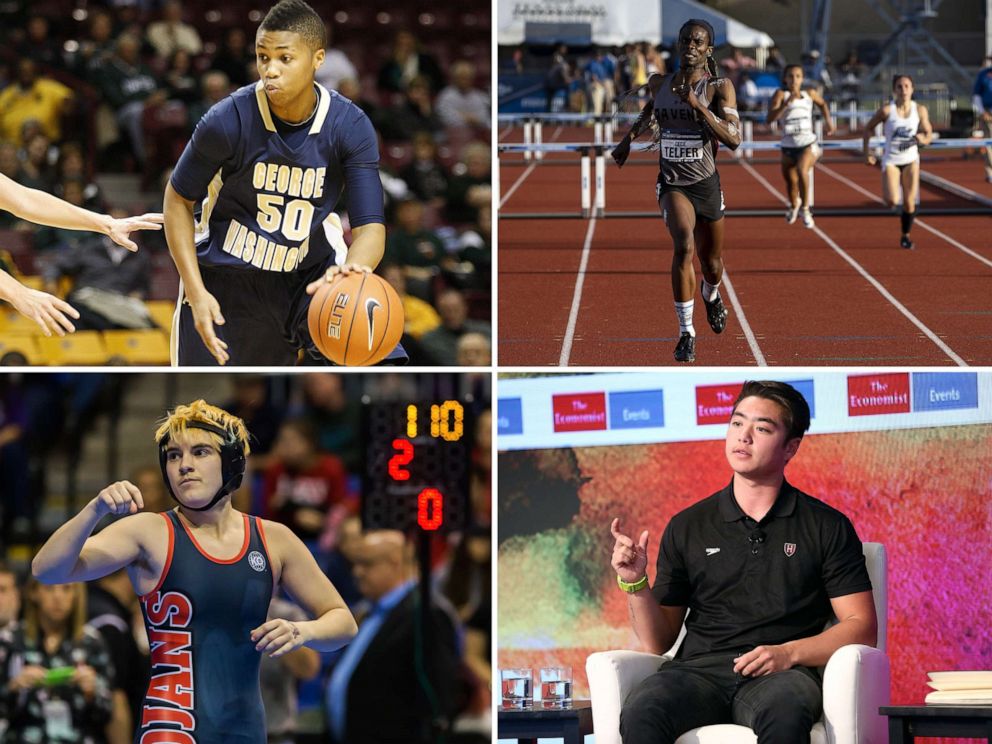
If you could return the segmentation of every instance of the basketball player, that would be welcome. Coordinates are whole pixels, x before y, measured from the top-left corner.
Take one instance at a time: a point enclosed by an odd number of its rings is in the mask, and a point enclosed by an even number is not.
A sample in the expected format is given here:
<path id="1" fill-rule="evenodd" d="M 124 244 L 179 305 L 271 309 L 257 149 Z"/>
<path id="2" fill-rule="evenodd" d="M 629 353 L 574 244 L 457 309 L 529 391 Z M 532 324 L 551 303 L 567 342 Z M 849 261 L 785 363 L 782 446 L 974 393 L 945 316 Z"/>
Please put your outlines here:
<path id="1" fill-rule="evenodd" d="M 329 652 L 343 645 L 357 630 L 354 618 L 302 542 L 286 526 L 237 512 L 231 505 L 231 495 L 241 483 L 249 450 L 248 433 L 242 420 L 201 400 L 175 408 L 159 426 L 156 435 L 163 478 L 178 507 L 166 513 L 142 513 L 143 495 L 130 481 L 120 481 L 107 486 L 72 519 L 58 529 L 35 556 L 32 573 L 46 584 L 93 580 L 125 567 L 141 602 L 151 649 L 151 679 L 142 707 L 134 743 L 207 744 L 266 744 L 266 732 L 259 683 L 260 651 L 277 658 L 302 645 Z M 316 619 L 306 623 L 266 618 L 270 598 L 279 583 Z M 123 517 L 91 537 L 94 527 L 106 513 Z"/>
<path id="2" fill-rule="evenodd" d="M 826 135 L 832 135 L 835 130 L 828 107 L 820 93 L 814 89 L 804 91 L 802 87 L 804 74 L 801 65 L 788 65 L 783 72 L 783 89 L 776 91 L 771 102 L 767 119 L 769 123 L 783 118 L 783 132 L 781 142 L 781 166 L 788 193 L 790 206 L 786 214 L 787 224 L 793 224 L 801 211 L 803 224 L 807 229 L 815 226 L 808 199 L 809 175 L 820 153 L 813 127 L 812 109 L 815 104 L 824 116 Z"/>
<path id="3" fill-rule="evenodd" d="M 926 106 L 912 101 L 913 85 L 910 75 L 896 75 L 893 79 L 893 100 L 881 107 L 868 122 L 863 134 L 863 147 L 866 163 L 872 167 L 878 162 L 869 149 L 869 141 L 877 125 L 884 122 L 883 132 L 885 143 L 882 159 L 882 182 L 883 198 L 889 207 L 894 208 L 900 204 L 899 192 L 902 188 L 901 233 L 900 244 L 902 248 L 913 249 L 914 245 L 909 236 L 916 212 L 916 201 L 919 190 L 920 145 L 929 145 L 932 140 L 933 131 Z"/>
<path id="4" fill-rule="evenodd" d="M 674 353 L 677 362 L 695 361 L 695 333 L 693 318 L 695 275 L 693 265 L 694 254 L 698 252 L 703 276 L 702 295 L 710 328 L 718 334 L 724 330 L 728 313 L 718 292 L 723 273 L 724 201 L 714 157 L 719 142 L 735 150 L 741 142 L 735 90 L 729 79 L 717 77 L 713 55 L 714 31 L 706 21 L 691 19 L 681 27 L 678 43 L 681 65 L 679 71 L 670 75 L 653 74 L 647 81 L 652 97 L 632 127 L 613 151 L 613 157 L 621 168 L 629 155 L 631 142 L 648 128 L 652 112 L 657 123 L 660 140 L 660 171 L 656 186 L 656 196 L 673 241 L 672 286 L 681 335 Z"/>
<path id="5" fill-rule="evenodd" d="M 62 228 L 97 232 L 107 235 L 116 243 L 133 252 L 139 247 L 128 237 L 132 231 L 145 229 L 160 230 L 164 216 L 151 213 L 124 219 L 116 219 L 78 207 L 45 192 L 25 187 L 0 173 L 0 207 L 20 218 L 38 224 Z M 47 337 L 55 333 L 61 336 L 76 330 L 68 316 L 78 319 L 79 313 L 64 301 L 50 294 L 26 287 L 0 269 L 0 299 L 8 302 L 20 313 L 38 324 Z"/>
<path id="6" fill-rule="evenodd" d="M 173 327 L 173 365 L 295 365 L 300 349 L 312 346 L 305 322 L 310 297 L 319 285 L 339 272 L 372 271 L 384 253 L 385 233 L 376 134 L 367 116 L 349 100 L 315 83 L 314 76 L 325 56 L 325 25 L 304 0 L 282 0 L 268 11 L 256 34 L 256 57 L 260 81 L 238 90 L 211 108 L 199 123 L 173 173 L 164 198 L 168 245 L 181 277 L 176 323 Z M 343 241 L 333 250 L 333 227 L 327 222 L 344 188 L 353 237 L 346 256 Z M 406 357 L 400 348 L 393 359 Z"/>

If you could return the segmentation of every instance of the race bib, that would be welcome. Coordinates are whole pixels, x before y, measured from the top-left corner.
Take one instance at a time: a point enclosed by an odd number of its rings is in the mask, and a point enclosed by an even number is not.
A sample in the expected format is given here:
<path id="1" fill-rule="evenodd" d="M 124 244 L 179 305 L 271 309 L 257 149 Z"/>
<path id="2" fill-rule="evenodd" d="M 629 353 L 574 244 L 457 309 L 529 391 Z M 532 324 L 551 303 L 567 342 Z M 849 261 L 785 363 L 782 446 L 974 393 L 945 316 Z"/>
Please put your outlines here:
<path id="1" fill-rule="evenodd" d="M 662 157 L 670 162 L 695 162 L 703 159 L 704 145 L 701 134 L 692 132 L 669 131 L 662 133 L 661 146 Z"/>
<path id="2" fill-rule="evenodd" d="M 795 135 L 805 133 L 811 131 L 809 125 L 810 123 L 808 117 L 800 117 L 798 118 L 786 119 L 783 126 L 784 132 L 787 135 Z"/>

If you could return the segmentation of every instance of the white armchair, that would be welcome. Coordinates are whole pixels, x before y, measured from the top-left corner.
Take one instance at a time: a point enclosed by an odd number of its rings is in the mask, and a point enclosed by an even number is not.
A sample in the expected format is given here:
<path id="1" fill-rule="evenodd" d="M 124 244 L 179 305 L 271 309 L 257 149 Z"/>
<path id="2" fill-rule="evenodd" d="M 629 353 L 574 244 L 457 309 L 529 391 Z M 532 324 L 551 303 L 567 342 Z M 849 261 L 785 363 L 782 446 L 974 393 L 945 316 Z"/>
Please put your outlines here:
<path id="1" fill-rule="evenodd" d="M 828 661 L 823 673 L 823 718 L 813 726 L 811 744 L 888 744 L 887 720 L 877 712 L 880 705 L 888 705 L 890 698 L 890 677 L 889 662 L 885 653 L 887 606 L 885 547 L 878 543 L 862 543 L 871 582 L 878 621 L 877 648 L 861 645 L 848 645 L 837 650 Z M 621 707 L 629 692 L 663 663 L 673 658 L 685 633 L 684 626 L 675 646 L 664 656 L 626 650 L 593 653 L 587 658 L 586 670 L 589 683 L 596 744 L 621 744 L 619 725 Z M 756 744 L 756 737 L 751 729 L 731 724 L 720 724 L 693 729 L 678 738 L 676 744 Z"/>

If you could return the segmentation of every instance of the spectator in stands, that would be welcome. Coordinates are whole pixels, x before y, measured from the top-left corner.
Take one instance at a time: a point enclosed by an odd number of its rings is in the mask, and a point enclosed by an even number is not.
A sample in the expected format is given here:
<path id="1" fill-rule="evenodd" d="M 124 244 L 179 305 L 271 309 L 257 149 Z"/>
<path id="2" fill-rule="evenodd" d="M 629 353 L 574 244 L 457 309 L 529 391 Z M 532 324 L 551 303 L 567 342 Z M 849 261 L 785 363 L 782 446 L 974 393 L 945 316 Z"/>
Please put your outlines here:
<path id="1" fill-rule="evenodd" d="M 437 145 L 431 134 L 425 131 L 414 132 L 412 139 L 412 161 L 401 171 L 400 176 L 408 185 L 416 198 L 437 208 L 443 206 L 448 188 L 448 174 L 437 155 Z"/>
<path id="2" fill-rule="evenodd" d="M 356 511 L 357 507 L 347 489 L 347 473 L 341 459 L 332 453 L 318 451 L 313 424 L 304 418 L 290 418 L 282 423 L 264 475 L 262 491 L 266 514 L 269 518 L 289 526 L 315 553 L 318 549 L 318 540 L 325 546 L 334 540 L 338 526 L 348 514 Z"/>
<path id="3" fill-rule="evenodd" d="M 39 65 L 57 68 L 65 67 L 62 52 L 62 45 L 51 36 L 49 20 L 43 15 L 34 14 L 28 17 L 25 29 L 25 37 L 17 49 L 17 57 L 30 59 Z"/>
<path id="4" fill-rule="evenodd" d="M 171 57 L 175 51 L 182 49 L 194 56 L 200 54 L 203 48 L 203 44 L 195 27 L 183 21 L 183 6 L 179 0 L 166 0 L 162 9 L 162 20 L 151 23 L 148 28 L 147 39 L 161 58 L 167 59 Z"/>
<path id="5" fill-rule="evenodd" d="M 316 440 L 320 450 L 334 453 L 342 459 L 347 470 L 354 472 L 359 472 L 361 458 L 359 438 L 360 420 L 360 408 L 357 398 L 347 393 L 343 376 L 338 374 L 320 373 L 304 375 L 303 392 L 305 407 L 302 412 L 311 422 L 316 433 Z"/>
<path id="6" fill-rule="evenodd" d="M 755 59 L 747 55 L 738 47 L 730 46 L 729 49 L 730 54 L 719 63 L 736 88 L 740 88 L 740 82 L 742 75 L 745 71 L 757 69 L 757 63 Z"/>
<path id="7" fill-rule="evenodd" d="M 742 111 L 752 111 L 763 109 L 764 103 L 757 85 L 749 72 L 745 71 L 741 73 L 737 90 L 739 109 Z"/>
<path id="8" fill-rule="evenodd" d="M 467 333 L 478 332 L 487 337 L 491 336 L 490 325 L 485 322 L 468 319 L 468 308 L 465 298 L 459 290 L 449 289 L 441 293 L 436 304 L 442 321 L 439 327 L 423 335 L 421 341 L 423 349 L 430 355 L 436 365 L 452 366 L 458 363 L 457 348 L 459 339 Z"/>
<path id="9" fill-rule="evenodd" d="M 345 518 L 339 527 L 336 542 L 327 555 L 325 573 L 347 604 L 350 609 L 354 609 L 362 600 L 362 596 L 358 589 L 353 572 L 353 562 L 361 545 L 363 538 L 362 534 L 361 517 L 356 514 Z"/>
<path id="10" fill-rule="evenodd" d="M 71 742 L 104 741 L 104 726 L 110 719 L 112 704 L 109 684 L 110 668 L 109 655 L 98 633 L 85 625 L 86 605 L 83 583 L 43 585 L 32 577 L 28 580 L 25 592 L 25 612 L 23 624 L 13 631 L 0 632 L 0 716 L 10 724 L 3 742 L 11 744 L 58 741 Z"/>
<path id="11" fill-rule="evenodd" d="M 268 744 L 293 744 L 296 740 L 295 735 L 298 725 L 298 706 L 297 683 L 315 678 L 320 671 L 321 661 L 319 652 L 305 646 L 301 646 L 277 658 L 263 654 L 260 666 L 260 686 L 264 703 Z M 308 621 L 308 616 L 300 607 L 280 597 L 272 597 L 266 621 L 281 618 L 293 623 Z"/>
<path id="12" fill-rule="evenodd" d="M 173 507 L 174 503 L 166 491 L 160 468 L 157 464 L 140 466 L 131 471 L 129 479 L 141 492 L 144 503 L 143 511 L 153 513 L 161 513 Z"/>
<path id="13" fill-rule="evenodd" d="M 27 454 L 25 443 L 27 435 L 28 413 L 22 384 L 5 375 L 0 377 L 0 518 L 0 544 L 9 545 L 13 533 L 26 533 L 29 520 L 38 506 L 28 497 L 28 477 Z"/>
<path id="14" fill-rule="evenodd" d="M 87 585 L 87 625 L 99 633 L 109 654 L 113 674 L 110 680 L 113 704 L 111 719 L 107 728 L 107 744 L 126 744 L 132 741 L 135 729 L 134 722 L 140 720 L 140 710 L 143 699 L 143 691 L 147 689 L 149 670 L 145 656 L 139 648 L 133 630 L 134 625 L 141 617 L 138 600 L 124 568 Z"/>
<path id="15" fill-rule="evenodd" d="M 592 56 L 585 65 L 584 73 L 586 96 L 594 115 L 602 114 L 607 103 L 612 97 L 607 94 L 607 84 L 610 79 L 601 49 L 596 48 Z"/>
<path id="16" fill-rule="evenodd" d="M 375 101 L 368 97 L 362 89 L 357 78 L 351 77 L 346 77 L 339 80 L 337 89 L 339 93 L 356 104 L 370 119 L 374 125 L 379 126 L 382 119 L 382 114 L 380 108 Z"/>
<path id="17" fill-rule="evenodd" d="M 21 164 L 18 155 L 18 147 L 13 142 L 0 140 L 0 173 L 15 181 L 19 181 L 21 169 Z"/>
<path id="18" fill-rule="evenodd" d="M 118 124 L 128 135 L 133 152 L 142 167 L 146 161 L 144 130 L 142 124 L 145 107 L 162 104 L 167 99 L 151 69 L 139 59 L 140 42 L 138 38 L 128 33 L 118 37 L 115 51 L 98 70 L 98 86 L 105 100 L 115 112 Z"/>
<path id="19" fill-rule="evenodd" d="M 81 146 L 75 142 L 67 142 L 60 147 L 58 161 L 56 165 L 56 173 L 60 183 L 73 180 L 83 184 L 82 203 L 83 207 L 92 211 L 99 211 L 102 207 L 102 200 L 99 186 L 93 181 L 89 180 Z"/>
<path id="20" fill-rule="evenodd" d="M 788 64 L 784 55 L 778 47 L 774 45 L 768 49 L 768 55 L 766 65 L 766 69 L 770 71 L 784 71 L 784 69 Z"/>
<path id="21" fill-rule="evenodd" d="M 491 220 L 492 212 L 491 205 L 483 205 L 478 209 L 479 215 L 477 224 L 460 235 L 458 241 L 458 256 L 461 261 L 469 263 L 472 267 L 472 274 L 468 278 L 465 288 L 484 289 L 491 288 Z"/>
<path id="22" fill-rule="evenodd" d="M 47 291 L 55 293 L 61 277 L 70 277 L 74 282 L 66 300 L 81 313 L 75 324 L 77 329 L 104 330 L 118 328 L 151 328 L 153 324 L 143 303 L 149 289 L 151 260 L 146 250 L 133 252 L 115 243 L 106 236 L 88 238 L 75 247 L 62 252 L 43 271 Z M 110 213 L 115 219 L 125 217 L 126 211 L 113 208 Z"/>
<path id="23" fill-rule="evenodd" d="M 457 340 L 456 360 L 457 366 L 491 366 L 491 342 L 485 334 L 476 332 L 470 332 L 463 335 Z"/>
<path id="24" fill-rule="evenodd" d="M 50 140 L 59 141 L 61 137 L 61 119 L 75 104 L 72 90 L 58 81 L 38 74 L 36 63 L 32 59 L 23 58 L 18 61 L 16 81 L 0 92 L 0 138 L 19 145 L 24 143 L 22 127 L 27 120 L 35 120 Z"/>
<path id="25" fill-rule="evenodd" d="M 458 60 L 450 67 L 451 83 L 440 92 L 437 99 L 437 112 L 445 127 L 454 128 L 472 128 L 489 130 L 490 126 L 490 103 L 489 96 L 481 90 L 475 87 L 476 67 L 468 60 Z"/>
<path id="26" fill-rule="evenodd" d="M 55 176 L 55 171 L 49 158 L 51 142 L 48 137 L 39 131 L 27 136 L 23 150 L 23 157 L 21 157 L 21 173 L 18 182 L 24 186 L 49 193 L 54 192 Z"/>
<path id="27" fill-rule="evenodd" d="M 460 620 L 465 625 L 465 662 L 474 675 L 479 692 L 474 701 L 476 709 L 483 705 L 486 710 L 490 699 L 491 669 L 490 661 L 491 639 L 491 578 L 492 570 L 491 535 L 489 527 L 473 527 L 459 537 L 442 583 L 442 592 L 454 607 Z"/>
<path id="28" fill-rule="evenodd" d="M 371 604 L 370 610 L 360 624 L 358 634 L 347 647 L 331 676 L 326 692 L 331 739 L 336 742 L 405 742 L 409 744 L 429 744 L 437 741 L 439 731 L 447 730 L 455 713 L 459 669 L 458 624 L 447 602 L 437 597 L 429 609 L 429 629 L 418 630 L 418 593 L 415 580 L 416 575 L 403 534 L 395 531 L 374 531 L 365 534 L 355 556 L 354 571 L 361 592 Z M 420 703 L 425 684 L 432 689 L 432 706 L 426 707 Z M 431 647 L 417 650 L 418 636 L 422 638 L 429 631 Z M 383 675 L 383 664 L 390 671 Z"/>
<path id="29" fill-rule="evenodd" d="M 232 376 L 233 396 L 221 407 L 244 421 L 246 426 L 252 433 L 252 449 L 249 459 L 255 469 L 262 472 L 267 466 L 269 455 L 276 440 L 285 412 L 279 407 L 272 403 L 269 387 L 265 375 L 239 374 Z"/>
<path id="30" fill-rule="evenodd" d="M 378 268 L 378 272 L 396 291 L 402 302 L 404 313 L 404 333 L 416 340 L 424 334 L 440 325 L 440 318 L 433 306 L 424 300 L 408 293 L 405 273 L 402 266 L 385 260 Z M 403 341 L 404 347 L 409 351 L 406 340 Z"/>
<path id="31" fill-rule="evenodd" d="M 189 105 L 188 110 L 189 124 L 191 129 L 195 127 L 197 123 L 210 108 L 228 96 L 231 91 L 231 85 L 226 73 L 218 70 L 210 70 L 203 75 L 200 82 L 202 91 L 200 98 Z"/>
<path id="32" fill-rule="evenodd" d="M 435 133 L 441 132 L 444 126 L 435 108 L 428 79 L 423 76 L 418 76 L 411 80 L 401 95 L 399 102 L 383 114 L 378 122 L 378 129 L 385 140 L 408 141 L 413 132 L 424 131 Z"/>
<path id="33" fill-rule="evenodd" d="M 444 76 L 433 56 L 420 50 L 418 42 L 412 33 L 404 30 L 397 33 L 389 58 L 380 69 L 378 79 L 378 89 L 387 92 L 403 92 L 416 77 L 426 77 L 432 95 L 440 90 L 444 83 Z"/>
<path id="34" fill-rule="evenodd" d="M 641 42 L 641 52 L 644 57 L 647 76 L 655 73 L 665 75 L 666 71 L 665 57 L 662 53 L 663 49 L 661 45 L 653 45 L 647 42 Z"/>
<path id="35" fill-rule="evenodd" d="M 329 89 L 339 90 L 340 81 L 347 78 L 358 79 L 360 74 L 343 51 L 333 46 L 333 25 L 328 21 L 325 25 L 326 29 L 326 45 L 324 62 L 317 70 L 315 76 L 316 81 Z"/>
<path id="36" fill-rule="evenodd" d="M 16 574 L 5 561 L 0 560 L 0 633 L 13 630 L 17 625 L 19 619 L 21 604 L 20 591 Z"/>
<path id="37" fill-rule="evenodd" d="M 178 101 L 188 106 L 198 99 L 200 94 L 198 81 L 193 71 L 191 55 L 184 48 L 175 50 L 169 59 L 167 68 L 164 74 L 164 89 L 169 100 Z"/>
<path id="38" fill-rule="evenodd" d="M 250 78 L 249 70 L 255 67 L 255 56 L 252 48 L 248 43 L 244 29 L 239 26 L 229 28 L 225 33 L 223 42 L 210 65 L 211 69 L 225 73 L 231 85 L 237 88 L 247 84 Z"/>
<path id="39" fill-rule="evenodd" d="M 454 224 L 473 224 L 478 222 L 478 213 L 480 208 L 491 204 L 491 159 L 489 145 L 476 141 L 467 144 L 462 150 L 459 164 L 455 167 L 453 177 L 449 180 L 448 201 L 445 217 Z"/>
<path id="40" fill-rule="evenodd" d="M 828 69 L 829 65 L 829 58 L 821 65 L 819 64 L 820 58 L 820 52 L 814 48 L 807 54 L 802 55 L 801 60 L 805 80 L 812 85 L 816 86 L 818 90 L 821 94 L 832 89 L 833 85 Z"/>
<path id="41" fill-rule="evenodd" d="M 550 66 L 545 76 L 546 109 L 550 112 L 560 112 L 568 108 L 568 101 L 569 89 L 574 77 L 572 73 L 571 66 L 566 56 L 568 51 L 566 45 L 560 44 L 552 56 Z M 564 100 L 559 99 L 559 94 L 562 94 Z"/>
<path id="42" fill-rule="evenodd" d="M 93 235 L 89 233 L 71 229 L 43 226 L 34 229 L 34 242 L 35 248 L 41 251 L 57 251 L 61 252 L 73 250 L 86 241 L 96 239 Z M 73 206 L 84 208 L 85 194 L 85 184 L 79 178 L 65 178 L 52 191 L 56 195 Z"/>
<path id="43" fill-rule="evenodd" d="M 427 229 L 424 223 L 424 204 L 415 199 L 406 199 L 398 204 L 396 210 L 396 226 L 390 230 L 387 238 L 384 258 L 388 261 L 403 266 L 407 279 L 409 291 L 428 302 L 432 297 L 431 282 L 440 272 L 441 265 L 447 257 L 444 245 L 441 239 L 434 231 Z"/>
<path id="44" fill-rule="evenodd" d="M 101 8 L 97 7 L 89 10 L 88 31 L 88 36 L 79 40 L 79 48 L 72 60 L 72 67 L 79 76 L 92 81 L 94 73 L 113 52 L 114 34 L 113 21 L 109 12 Z"/>
<path id="45" fill-rule="evenodd" d="M 843 101 L 858 101 L 861 85 L 861 79 L 866 70 L 865 65 L 859 61 L 856 50 L 852 49 L 838 68 L 841 87 L 841 96 Z"/>
<path id="46" fill-rule="evenodd" d="M 992 55 L 987 55 L 984 59 L 974 85 L 972 103 L 977 119 L 976 124 L 986 138 L 992 137 Z M 987 183 L 992 183 L 992 147 L 983 148 L 985 163 L 985 177 Z"/>

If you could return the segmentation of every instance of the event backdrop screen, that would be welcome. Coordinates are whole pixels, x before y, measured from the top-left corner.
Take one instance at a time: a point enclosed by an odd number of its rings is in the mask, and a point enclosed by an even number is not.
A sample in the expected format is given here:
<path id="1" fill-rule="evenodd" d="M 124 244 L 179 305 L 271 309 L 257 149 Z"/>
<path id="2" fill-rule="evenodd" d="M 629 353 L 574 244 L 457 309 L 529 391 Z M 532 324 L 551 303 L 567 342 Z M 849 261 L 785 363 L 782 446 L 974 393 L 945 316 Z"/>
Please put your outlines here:
<path id="1" fill-rule="evenodd" d="M 727 485 L 732 474 L 723 453 L 726 424 L 743 376 L 668 373 L 501 379 L 498 410 L 499 448 L 498 662 L 500 667 L 570 665 L 576 678 L 576 697 L 588 697 L 584 668 L 587 655 L 598 650 L 640 647 L 629 626 L 625 595 L 618 590 L 610 563 L 613 542 L 609 522 L 617 516 L 628 535 L 649 530 L 649 577 L 652 581 L 660 536 L 672 515 Z M 892 703 L 920 703 L 927 692 L 926 671 L 992 669 L 992 403 L 992 375 L 971 373 L 818 373 L 779 377 L 794 382 L 812 404 L 814 424 L 785 473 L 790 483 L 849 515 L 861 540 L 884 543 L 888 556 L 888 652 L 892 666 Z"/>

